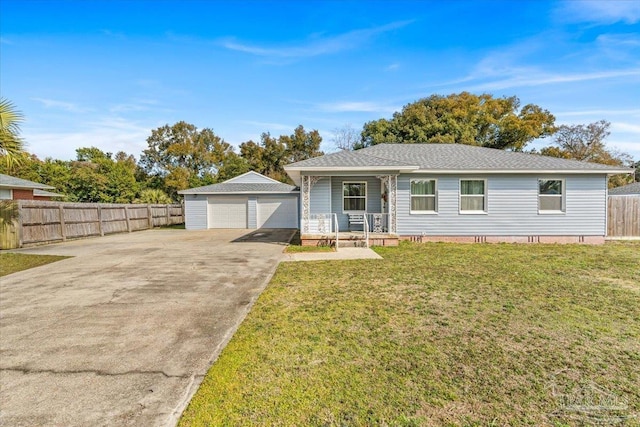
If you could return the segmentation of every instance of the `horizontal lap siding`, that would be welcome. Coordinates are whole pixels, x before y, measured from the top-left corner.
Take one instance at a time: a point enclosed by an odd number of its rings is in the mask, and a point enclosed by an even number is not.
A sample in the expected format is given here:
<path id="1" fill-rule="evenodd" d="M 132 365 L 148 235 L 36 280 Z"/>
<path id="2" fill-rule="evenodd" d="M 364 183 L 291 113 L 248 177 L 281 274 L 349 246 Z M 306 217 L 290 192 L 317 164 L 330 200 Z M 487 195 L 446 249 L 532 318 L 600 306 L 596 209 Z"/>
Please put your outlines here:
<path id="1" fill-rule="evenodd" d="M 343 213 L 343 182 L 367 182 L 367 212 L 372 213 L 377 213 L 381 212 L 381 182 L 378 178 L 370 176 L 366 177 L 361 176 L 345 177 L 335 176 L 331 178 L 331 196 L 332 212 L 337 213 L 340 230 L 347 230 L 349 227 L 347 214 Z"/>
<path id="2" fill-rule="evenodd" d="M 315 214 L 327 213 L 331 212 L 331 177 L 323 177 L 312 187 L 310 196 L 310 213 Z M 302 211 L 301 207 L 299 211 Z"/>
<path id="3" fill-rule="evenodd" d="M 187 194 L 185 196 L 185 229 L 207 229 L 208 225 L 207 218 L 207 214 L 208 204 L 206 195 L 199 195 L 199 196 Z"/>
<path id="4" fill-rule="evenodd" d="M 487 179 L 488 198 L 488 214 L 471 215 L 459 213 L 459 176 L 413 175 L 401 175 L 398 180 L 398 234 L 403 235 L 417 235 L 421 234 L 451 236 L 484 235 L 488 236 L 531 235 L 592 235 L 603 236 L 605 232 L 606 192 L 606 178 L 602 176 L 548 176 L 544 178 L 556 178 L 565 180 L 565 190 L 566 210 L 565 214 L 539 214 L 537 190 L 539 175 L 493 175 L 468 177 L 468 179 Z M 434 178 L 438 180 L 438 214 L 409 214 L 410 196 L 409 187 L 411 178 Z"/>

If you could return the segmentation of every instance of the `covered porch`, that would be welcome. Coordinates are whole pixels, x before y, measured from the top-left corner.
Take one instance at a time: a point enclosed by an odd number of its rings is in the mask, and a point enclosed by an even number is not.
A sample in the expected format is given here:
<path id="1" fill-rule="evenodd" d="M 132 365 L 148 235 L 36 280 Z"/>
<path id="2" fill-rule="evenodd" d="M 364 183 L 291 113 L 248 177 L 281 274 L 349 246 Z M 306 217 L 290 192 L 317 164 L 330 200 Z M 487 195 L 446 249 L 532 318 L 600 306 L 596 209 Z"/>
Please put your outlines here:
<path id="1" fill-rule="evenodd" d="M 334 175 L 324 174 L 301 175 L 301 239 L 303 245 L 336 245 L 341 246 L 398 245 L 398 238 L 396 231 L 397 188 L 397 174 L 388 174 L 343 173 Z"/>

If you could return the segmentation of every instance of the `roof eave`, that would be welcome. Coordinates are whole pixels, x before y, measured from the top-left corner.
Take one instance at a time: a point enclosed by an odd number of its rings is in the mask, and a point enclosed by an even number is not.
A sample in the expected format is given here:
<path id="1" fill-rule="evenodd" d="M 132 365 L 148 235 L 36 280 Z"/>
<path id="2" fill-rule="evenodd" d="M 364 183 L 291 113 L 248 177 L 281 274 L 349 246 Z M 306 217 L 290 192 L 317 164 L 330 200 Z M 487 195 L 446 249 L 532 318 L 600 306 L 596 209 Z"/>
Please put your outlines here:
<path id="1" fill-rule="evenodd" d="M 178 194 L 185 194 L 196 195 L 200 194 L 213 195 L 224 195 L 247 194 L 295 194 L 299 193 L 299 190 L 283 191 L 228 191 L 224 192 L 216 191 L 201 191 L 199 192 L 184 190 L 182 191 L 178 191 Z"/>
<path id="2" fill-rule="evenodd" d="M 298 171 L 300 172 L 307 171 L 311 172 L 316 171 L 320 172 L 335 171 L 407 171 L 411 171 L 419 169 L 419 166 L 408 165 L 406 166 L 318 166 L 294 167 L 284 166 L 285 171 Z"/>
<path id="3" fill-rule="evenodd" d="M 465 174 L 604 174 L 608 175 L 625 174 L 630 174 L 635 171 L 631 169 L 609 169 L 605 170 L 589 169 L 581 169 L 577 170 L 565 169 L 463 169 L 459 170 L 451 169 L 421 169 L 412 171 L 412 173 Z"/>

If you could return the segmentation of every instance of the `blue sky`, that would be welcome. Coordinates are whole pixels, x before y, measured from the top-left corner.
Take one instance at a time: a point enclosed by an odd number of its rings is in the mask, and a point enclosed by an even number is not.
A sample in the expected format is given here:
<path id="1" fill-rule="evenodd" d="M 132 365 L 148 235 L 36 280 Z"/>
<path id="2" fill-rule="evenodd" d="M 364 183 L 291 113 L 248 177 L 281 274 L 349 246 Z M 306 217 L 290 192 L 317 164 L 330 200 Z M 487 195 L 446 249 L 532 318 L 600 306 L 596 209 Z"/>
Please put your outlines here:
<path id="1" fill-rule="evenodd" d="M 0 89 L 27 117 L 22 129 L 30 151 L 40 157 L 75 158 L 75 148 L 93 146 L 109 152 L 124 151 L 138 158 L 152 129 L 181 120 L 211 129 L 234 146 L 250 139 L 258 141 L 261 133 L 290 134 L 298 124 L 322 133 L 324 151 L 333 151 L 332 131 L 347 124 L 359 130 L 365 122 L 390 116 L 404 105 L 432 94 L 449 94 L 464 91 L 519 97 L 522 104 L 535 103 L 557 115 L 557 123 L 580 124 L 605 119 L 612 123 L 608 145 L 640 159 L 640 0 L 612 1 L 294 1 L 58 1 L 2 0 L 0 4 Z M 529 145 L 529 149 L 549 144 L 549 140 Z"/>

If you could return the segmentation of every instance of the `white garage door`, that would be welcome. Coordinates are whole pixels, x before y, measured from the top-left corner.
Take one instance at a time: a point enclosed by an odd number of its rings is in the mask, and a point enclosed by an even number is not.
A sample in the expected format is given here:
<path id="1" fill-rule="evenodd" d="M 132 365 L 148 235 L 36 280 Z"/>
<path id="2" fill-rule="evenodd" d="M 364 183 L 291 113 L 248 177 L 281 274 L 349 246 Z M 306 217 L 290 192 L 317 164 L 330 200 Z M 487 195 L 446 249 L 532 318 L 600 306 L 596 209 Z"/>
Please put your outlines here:
<path id="1" fill-rule="evenodd" d="M 210 196 L 208 202 L 208 228 L 247 228 L 247 197 L 243 196 Z"/>
<path id="2" fill-rule="evenodd" d="M 258 228 L 298 228 L 298 205 L 296 197 L 259 197 L 257 205 L 257 220 Z"/>

